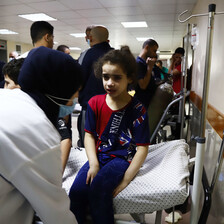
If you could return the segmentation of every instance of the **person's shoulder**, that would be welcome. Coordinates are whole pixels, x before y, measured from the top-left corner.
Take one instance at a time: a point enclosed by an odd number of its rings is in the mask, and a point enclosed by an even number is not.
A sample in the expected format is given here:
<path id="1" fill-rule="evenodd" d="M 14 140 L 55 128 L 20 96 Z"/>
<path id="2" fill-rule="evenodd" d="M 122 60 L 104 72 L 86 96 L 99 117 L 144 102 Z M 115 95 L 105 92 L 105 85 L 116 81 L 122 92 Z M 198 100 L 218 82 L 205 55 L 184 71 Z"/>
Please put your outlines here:
<path id="1" fill-rule="evenodd" d="M 162 70 L 167 73 L 168 73 L 168 68 L 164 67 L 162 67 Z"/>
<path id="2" fill-rule="evenodd" d="M 88 106 L 86 106 L 91 108 L 91 110 L 96 111 L 100 108 L 102 107 L 102 106 L 105 102 L 105 94 L 103 95 L 99 95 L 93 96 L 88 102 Z"/>
<path id="3" fill-rule="evenodd" d="M 78 60 L 80 64 L 92 63 L 93 60 L 95 60 L 96 56 L 98 50 L 92 47 L 90 48 L 85 51 L 80 55 L 80 59 Z"/>
<path id="4" fill-rule="evenodd" d="M 41 47 L 34 48 L 28 52 L 27 58 L 28 60 L 31 56 L 34 57 L 45 57 L 45 56 L 50 54 L 53 50 L 43 46 L 39 46 Z"/>
<path id="5" fill-rule="evenodd" d="M 85 50 L 80 54 L 80 58 L 83 54 L 84 56 L 88 53 L 91 52 L 92 48 L 89 48 Z"/>
<path id="6" fill-rule="evenodd" d="M 144 105 L 137 99 L 138 98 L 134 96 L 132 99 L 132 104 L 131 105 L 135 112 L 140 112 L 142 115 L 142 113 L 146 113 L 146 109 Z"/>
<path id="7" fill-rule="evenodd" d="M 96 104 L 101 103 L 105 101 L 106 94 L 101 94 L 99 95 L 93 96 L 89 101 L 89 103 L 94 104 Z"/>
<path id="8" fill-rule="evenodd" d="M 146 61 L 142 58 L 138 56 L 136 59 L 136 62 L 138 66 L 140 65 L 145 66 L 146 65 Z"/>

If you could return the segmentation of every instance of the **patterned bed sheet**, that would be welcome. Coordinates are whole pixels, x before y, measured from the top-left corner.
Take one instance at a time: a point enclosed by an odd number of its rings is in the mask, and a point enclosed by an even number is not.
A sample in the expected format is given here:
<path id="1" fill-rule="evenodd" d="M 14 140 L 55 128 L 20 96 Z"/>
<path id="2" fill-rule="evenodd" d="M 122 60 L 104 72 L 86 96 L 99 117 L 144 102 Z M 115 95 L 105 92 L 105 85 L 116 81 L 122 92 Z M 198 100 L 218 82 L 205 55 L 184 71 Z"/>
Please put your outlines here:
<path id="1" fill-rule="evenodd" d="M 188 164 L 188 158 L 187 154 L 189 147 L 184 140 L 174 140 L 149 146 L 149 151 L 146 160 L 136 176 L 131 182 L 114 200 L 114 210 L 115 214 L 129 214 L 134 213 L 139 214 L 144 213 L 146 214 L 172 207 L 176 205 L 184 203 L 189 194 L 188 179 L 189 175 Z M 87 160 L 85 149 L 80 150 L 76 148 L 72 148 L 66 168 L 63 177 L 63 187 L 66 191 L 67 194 L 80 168 Z"/>

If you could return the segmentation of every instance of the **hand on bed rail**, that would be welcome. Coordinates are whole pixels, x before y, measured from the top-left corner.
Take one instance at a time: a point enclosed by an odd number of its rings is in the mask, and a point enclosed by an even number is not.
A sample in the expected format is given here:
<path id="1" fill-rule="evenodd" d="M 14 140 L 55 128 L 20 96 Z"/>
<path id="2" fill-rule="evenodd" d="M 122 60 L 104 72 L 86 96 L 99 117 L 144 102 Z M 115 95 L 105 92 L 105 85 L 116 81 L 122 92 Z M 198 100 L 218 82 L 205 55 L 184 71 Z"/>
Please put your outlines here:
<path id="1" fill-rule="evenodd" d="M 113 197 L 116 197 L 121 191 L 127 187 L 130 182 L 127 181 L 123 179 L 121 183 L 116 187 L 113 193 Z"/>
<path id="2" fill-rule="evenodd" d="M 134 156 L 133 159 L 125 173 L 123 178 L 121 182 L 115 189 L 113 193 L 113 197 L 116 197 L 122 190 L 128 186 L 128 185 L 133 179 L 136 175 L 144 162 L 146 157 L 148 153 L 148 146 L 137 146 L 137 151 Z"/>

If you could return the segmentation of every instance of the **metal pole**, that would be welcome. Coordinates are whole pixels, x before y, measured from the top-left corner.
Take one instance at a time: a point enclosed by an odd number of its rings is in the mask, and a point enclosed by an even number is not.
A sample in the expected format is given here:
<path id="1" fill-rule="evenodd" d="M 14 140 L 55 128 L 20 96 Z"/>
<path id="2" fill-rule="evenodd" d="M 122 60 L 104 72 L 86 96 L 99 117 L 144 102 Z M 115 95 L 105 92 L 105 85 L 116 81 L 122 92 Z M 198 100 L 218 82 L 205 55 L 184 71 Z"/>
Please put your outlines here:
<path id="1" fill-rule="evenodd" d="M 171 106 L 179 101 L 181 101 L 181 100 L 183 96 L 180 96 L 180 97 L 172 101 L 167 107 L 163 113 L 163 114 L 153 133 L 151 136 L 150 141 L 150 142 L 154 142 L 153 141 L 156 136 L 156 134 L 157 134 L 161 124 L 162 124 L 163 121 L 167 113 Z"/>
<path id="2" fill-rule="evenodd" d="M 209 85 L 210 77 L 211 59 L 212 45 L 213 33 L 214 17 L 216 6 L 215 4 L 210 4 L 209 7 L 208 29 L 207 36 L 206 54 L 205 67 L 204 76 L 203 95 L 202 99 L 203 99 L 202 105 L 201 118 L 201 122 L 200 137 L 198 142 L 197 140 L 196 151 L 196 157 L 194 175 L 192 194 L 191 216 L 191 224 L 197 224 L 198 222 L 198 217 L 199 203 L 201 188 L 202 173 L 204 161 L 205 145 L 205 133 L 206 121 L 207 107 L 208 99 Z"/>
<path id="3" fill-rule="evenodd" d="M 186 92 L 187 76 L 188 60 L 188 50 L 189 40 L 190 28 L 190 24 L 188 24 L 187 29 L 187 39 L 186 44 L 185 61 L 183 71 L 183 75 L 184 81 L 182 78 L 182 84 L 181 84 L 183 88 L 182 87 L 183 93 L 183 98 L 181 102 L 181 129 L 180 138 L 183 139 L 184 137 L 183 131 L 184 127 L 185 117 L 184 119 L 185 104 Z"/>
<path id="4" fill-rule="evenodd" d="M 210 74 L 211 66 L 211 61 L 212 45 L 214 26 L 214 17 L 216 5 L 215 4 L 211 4 L 210 6 L 209 4 L 209 15 L 208 26 L 207 41 L 205 65 L 204 78 L 203 91 L 203 95 L 202 99 L 203 99 L 202 105 L 201 122 L 200 136 L 203 137 L 205 137 L 206 120 L 207 110 L 208 97 L 209 89 Z"/>

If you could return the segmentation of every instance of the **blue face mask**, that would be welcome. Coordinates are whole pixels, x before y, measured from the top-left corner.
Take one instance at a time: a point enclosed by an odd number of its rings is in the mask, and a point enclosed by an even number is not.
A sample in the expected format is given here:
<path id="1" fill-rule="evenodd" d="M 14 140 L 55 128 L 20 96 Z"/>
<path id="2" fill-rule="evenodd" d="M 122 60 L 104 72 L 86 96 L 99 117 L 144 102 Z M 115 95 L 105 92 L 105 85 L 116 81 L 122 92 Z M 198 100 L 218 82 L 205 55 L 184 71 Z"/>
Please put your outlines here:
<path id="1" fill-rule="evenodd" d="M 90 47 L 90 39 L 87 39 L 87 42 Z"/>
<path id="2" fill-rule="evenodd" d="M 59 114 L 58 116 L 59 118 L 63 118 L 68 115 L 72 113 L 74 110 L 76 104 L 77 103 L 73 101 L 73 104 L 70 106 L 60 104 Z"/>
<path id="3" fill-rule="evenodd" d="M 46 95 L 48 98 L 60 107 L 59 110 L 58 118 L 63 118 L 68 115 L 72 113 L 74 110 L 76 104 L 77 104 L 74 98 L 73 100 L 70 99 L 66 99 L 57 97 L 50 95 Z M 51 98 L 59 99 L 60 100 L 71 101 L 74 103 L 70 106 L 69 106 L 57 103 L 56 101 Z"/>

